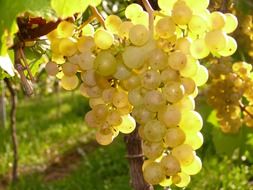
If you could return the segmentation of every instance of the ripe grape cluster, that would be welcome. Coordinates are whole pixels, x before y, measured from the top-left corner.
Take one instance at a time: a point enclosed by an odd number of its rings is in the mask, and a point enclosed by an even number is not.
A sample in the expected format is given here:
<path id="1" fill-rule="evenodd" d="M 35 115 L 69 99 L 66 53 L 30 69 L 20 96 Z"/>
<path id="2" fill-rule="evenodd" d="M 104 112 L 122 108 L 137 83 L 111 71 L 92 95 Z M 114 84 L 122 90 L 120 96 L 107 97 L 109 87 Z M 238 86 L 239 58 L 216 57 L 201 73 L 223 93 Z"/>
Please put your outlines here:
<path id="1" fill-rule="evenodd" d="M 253 127 L 253 88 L 252 90 L 253 82 L 253 78 L 252 65 L 245 62 L 236 62 L 232 64 L 228 62 L 225 63 L 213 64 L 210 69 L 210 75 L 211 80 L 205 92 L 207 99 L 208 103 L 216 110 L 216 115 L 222 131 L 226 133 L 234 133 L 238 132 L 243 123 L 249 127 Z"/>
<path id="2" fill-rule="evenodd" d="M 153 185 L 169 186 L 173 184 L 179 187 L 186 187 L 190 181 L 190 175 L 195 175 L 200 171 L 202 164 L 195 151 L 203 145 L 203 137 L 200 132 L 203 122 L 199 113 L 195 111 L 195 103 L 194 99 L 198 93 L 198 86 L 204 85 L 208 79 L 208 70 L 198 62 L 212 53 L 224 56 L 228 56 L 234 53 L 237 47 L 235 40 L 226 34 L 233 32 L 237 25 L 237 19 L 231 14 L 225 14 L 218 12 L 210 13 L 207 9 L 210 0 L 197 1 L 193 0 L 158 0 L 161 11 L 154 11 L 154 18 L 149 14 L 138 4 L 130 4 L 125 11 L 126 21 L 115 15 L 108 16 L 104 23 L 104 27 L 94 29 L 92 25 L 88 24 L 78 34 L 75 25 L 66 21 L 61 22 L 55 31 L 51 32 L 48 37 L 51 43 L 52 55 L 52 61 L 46 65 L 46 69 L 49 74 L 58 76 L 61 80 L 62 87 L 67 90 L 74 90 L 79 86 L 82 95 L 89 98 L 89 103 L 92 110 L 86 114 L 85 120 L 88 125 L 97 129 L 96 136 L 98 143 L 105 145 L 110 144 L 120 132 L 127 134 L 132 132 L 136 126 L 136 121 L 139 125 L 138 132 L 143 141 L 143 152 L 146 159 L 143 165 L 143 174 L 146 181 Z"/>

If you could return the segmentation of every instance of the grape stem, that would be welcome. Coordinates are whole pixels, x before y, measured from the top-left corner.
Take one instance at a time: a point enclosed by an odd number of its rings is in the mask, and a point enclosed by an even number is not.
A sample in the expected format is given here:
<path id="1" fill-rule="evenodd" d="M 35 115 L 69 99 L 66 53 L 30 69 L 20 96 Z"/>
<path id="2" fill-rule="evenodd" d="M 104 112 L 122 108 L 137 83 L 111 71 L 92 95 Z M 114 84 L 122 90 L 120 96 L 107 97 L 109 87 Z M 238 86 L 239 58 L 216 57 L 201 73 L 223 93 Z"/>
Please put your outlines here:
<path id="1" fill-rule="evenodd" d="M 142 2 L 149 15 L 149 28 L 153 35 L 154 25 L 154 11 L 149 1 L 147 0 L 142 0 Z"/>
<path id="2" fill-rule="evenodd" d="M 252 118 L 253 118 L 253 114 L 250 113 L 242 103 L 240 103 L 240 107 L 241 111 L 246 113 Z"/>
<path id="3" fill-rule="evenodd" d="M 223 0 L 221 4 L 220 11 L 224 13 L 227 12 L 227 4 L 228 4 L 227 0 Z"/>
<path id="4" fill-rule="evenodd" d="M 36 81 L 35 80 L 29 67 L 26 57 L 24 53 L 23 48 L 19 48 L 20 53 L 21 57 L 21 58 L 23 61 L 25 65 L 25 67 L 32 82 Z"/>

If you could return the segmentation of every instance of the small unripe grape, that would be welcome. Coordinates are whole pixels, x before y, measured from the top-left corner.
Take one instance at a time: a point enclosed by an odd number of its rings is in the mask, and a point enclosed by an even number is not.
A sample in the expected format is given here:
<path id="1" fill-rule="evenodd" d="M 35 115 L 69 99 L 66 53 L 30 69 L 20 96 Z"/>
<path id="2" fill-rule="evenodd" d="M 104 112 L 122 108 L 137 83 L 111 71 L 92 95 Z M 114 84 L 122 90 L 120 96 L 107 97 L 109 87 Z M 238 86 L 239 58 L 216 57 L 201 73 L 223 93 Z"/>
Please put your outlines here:
<path id="1" fill-rule="evenodd" d="M 71 90 L 75 89 L 78 85 L 79 84 L 79 80 L 77 76 L 76 75 L 70 76 L 68 76 L 64 75 L 61 80 L 61 86 L 66 90 Z"/>
<path id="2" fill-rule="evenodd" d="M 148 41 L 149 37 L 149 33 L 148 29 L 144 26 L 139 24 L 140 25 L 136 25 L 132 27 L 131 28 L 129 32 L 129 38 L 131 42 L 132 43 L 137 46 L 141 46 L 145 44 Z"/>
<path id="3" fill-rule="evenodd" d="M 56 63 L 51 61 L 50 61 L 46 64 L 45 69 L 48 75 L 55 76 L 59 71 L 59 69 Z"/>
<path id="4" fill-rule="evenodd" d="M 113 45 L 114 39 L 113 35 L 108 31 L 100 29 L 101 30 L 97 30 L 94 35 L 94 40 L 97 47 L 104 50 L 108 49 Z"/>

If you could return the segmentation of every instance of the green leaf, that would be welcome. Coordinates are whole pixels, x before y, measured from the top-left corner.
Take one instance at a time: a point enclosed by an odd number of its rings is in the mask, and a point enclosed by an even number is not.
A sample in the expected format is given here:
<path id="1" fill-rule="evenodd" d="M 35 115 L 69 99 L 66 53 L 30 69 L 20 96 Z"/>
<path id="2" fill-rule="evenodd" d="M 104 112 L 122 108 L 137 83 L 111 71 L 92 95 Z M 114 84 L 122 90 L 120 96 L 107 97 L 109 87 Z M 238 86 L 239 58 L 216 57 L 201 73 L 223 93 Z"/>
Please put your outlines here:
<path id="1" fill-rule="evenodd" d="M 87 8 L 90 2 L 89 0 L 70 0 L 72 1 L 66 0 L 52 0 L 51 3 L 52 8 L 56 11 L 58 17 L 65 18 L 74 15 L 75 13 L 84 12 Z"/>

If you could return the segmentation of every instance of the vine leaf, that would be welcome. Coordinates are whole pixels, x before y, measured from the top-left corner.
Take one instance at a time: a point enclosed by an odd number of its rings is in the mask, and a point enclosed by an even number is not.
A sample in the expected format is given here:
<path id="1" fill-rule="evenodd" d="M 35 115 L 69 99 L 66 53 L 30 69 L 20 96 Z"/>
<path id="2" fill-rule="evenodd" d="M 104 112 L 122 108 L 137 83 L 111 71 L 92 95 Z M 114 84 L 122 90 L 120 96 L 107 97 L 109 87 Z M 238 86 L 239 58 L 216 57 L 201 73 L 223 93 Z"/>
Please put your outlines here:
<path id="1" fill-rule="evenodd" d="M 70 0 L 72 1 L 66 0 L 51 0 L 51 6 L 55 11 L 58 17 L 65 18 L 74 15 L 75 13 L 84 12 L 87 8 L 90 2 L 90 0 Z"/>
<path id="2" fill-rule="evenodd" d="M 16 75 L 14 73 L 14 68 L 11 60 L 8 54 L 4 55 L 6 56 L 0 56 L 0 67 L 5 71 L 11 76 L 12 76 Z"/>

